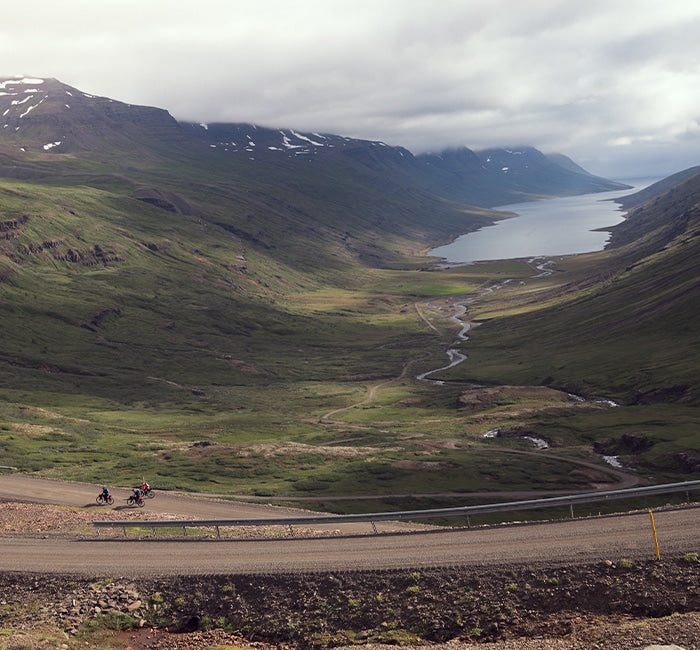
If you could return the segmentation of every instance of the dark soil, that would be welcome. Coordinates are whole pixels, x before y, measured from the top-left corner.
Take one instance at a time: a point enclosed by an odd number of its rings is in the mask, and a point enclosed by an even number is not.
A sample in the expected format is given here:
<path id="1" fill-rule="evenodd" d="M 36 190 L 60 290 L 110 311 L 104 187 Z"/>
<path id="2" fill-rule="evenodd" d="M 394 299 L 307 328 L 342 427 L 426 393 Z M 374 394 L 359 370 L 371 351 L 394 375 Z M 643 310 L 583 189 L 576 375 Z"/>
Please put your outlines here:
<path id="1" fill-rule="evenodd" d="M 189 647 L 174 640 L 171 645 L 156 645 L 163 636 L 152 629 L 173 631 L 178 639 L 200 630 L 226 630 L 249 643 L 311 647 L 379 643 L 438 643 L 456 639 L 478 642 L 529 637 L 562 637 L 570 633 L 573 622 L 582 617 L 619 615 L 640 618 L 660 617 L 700 610 L 700 565 L 694 557 L 632 563 L 621 561 L 584 566 L 498 567 L 464 567 L 395 571 L 261 575 L 227 575 L 97 580 L 71 576 L 28 576 L 24 574 L 0 574 L 0 614 L 5 628 L 41 623 L 56 624 L 73 636 L 99 621 L 103 627 L 142 627 L 143 633 L 132 638 L 131 647 Z"/>

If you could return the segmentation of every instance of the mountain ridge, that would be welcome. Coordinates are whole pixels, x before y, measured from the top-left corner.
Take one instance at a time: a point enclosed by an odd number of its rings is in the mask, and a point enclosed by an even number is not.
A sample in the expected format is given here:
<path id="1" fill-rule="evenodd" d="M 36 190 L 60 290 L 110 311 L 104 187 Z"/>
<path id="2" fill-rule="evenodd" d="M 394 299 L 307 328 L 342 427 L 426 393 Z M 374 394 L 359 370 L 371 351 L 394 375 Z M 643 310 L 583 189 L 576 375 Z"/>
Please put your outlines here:
<path id="1" fill-rule="evenodd" d="M 492 148 L 476 152 L 464 146 L 445 149 L 441 152 L 415 155 L 403 147 L 392 147 L 380 141 L 360 140 L 332 134 L 303 133 L 290 129 L 277 129 L 250 124 L 199 123 L 180 123 L 185 130 L 215 149 L 256 159 L 284 158 L 288 160 L 311 159 L 319 157 L 344 156 L 375 171 L 390 170 L 416 186 L 454 200 L 482 207 L 488 207 L 549 196 L 628 189 L 629 185 L 594 176 L 562 154 L 547 155 L 530 146 L 522 146 L 514 149 Z"/>
<path id="2" fill-rule="evenodd" d="M 0 77 L 0 109 L 3 119 L 0 141 L 14 145 L 22 151 L 71 154 L 102 149 L 108 144 L 118 149 L 128 147 L 149 157 L 155 153 L 166 153 L 176 146 L 179 155 L 202 156 L 205 147 L 220 153 L 242 154 L 248 159 L 276 162 L 283 156 L 287 161 L 322 157 L 339 159 L 381 173 L 425 191 L 441 195 L 448 199 L 484 207 L 547 196 L 625 188 L 629 186 L 593 176 L 562 156 L 548 157 L 532 147 L 522 147 L 516 150 L 493 148 L 477 154 L 464 147 L 415 156 L 404 147 L 393 147 L 378 141 L 361 140 L 333 134 L 302 133 L 293 129 L 277 129 L 248 124 L 208 124 L 176 121 L 165 109 L 129 104 L 83 92 L 54 79 Z M 557 162 L 566 159 L 565 166 Z"/>

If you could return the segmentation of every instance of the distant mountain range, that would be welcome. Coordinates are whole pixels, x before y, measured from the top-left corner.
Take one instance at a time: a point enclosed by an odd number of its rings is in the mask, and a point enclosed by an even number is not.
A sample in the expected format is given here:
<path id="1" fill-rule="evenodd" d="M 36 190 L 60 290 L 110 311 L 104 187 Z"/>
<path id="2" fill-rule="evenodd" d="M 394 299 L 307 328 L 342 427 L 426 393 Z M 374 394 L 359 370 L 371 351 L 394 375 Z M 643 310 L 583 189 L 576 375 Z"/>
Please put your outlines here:
<path id="1" fill-rule="evenodd" d="M 433 154 L 414 155 L 405 148 L 389 146 L 381 142 L 355 139 L 333 134 L 303 133 L 290 129 L 276 129 L 247 124 L 212 124 L 178 123 L 166 110 L 127 104 L 107 98 L 93 96 L 53 79 L 25 78 L 0 78 L 0 110 L 2 117 L 0 141 L 27 153 L 73 154 L 102 151 L 143 153 L 149 157 L 166 151 L 187 156 L 203 156 L 202 145 L 214 152 L 265 163 L 333 162 L 361 168 L 374 174 L 453 200 L 484 207 L 549 196 L 595 192 L 629 187 L 590 174 L 562 154 L 546 155 L 531 147 L 524 146 L 512 149 L 496 148 L 475 152 L 463 146 Z"/>
<path id="2" fill-rule="evenodd" d="M 523 146 L 511 149 L 495 148 L 475 152 L 465 147 L 452 148 L 435 154 L 414 155 L 404 147 L 392 147 L 382 142 L 361 140 L 331 134 L 303 133 L 288 129 L 275 129 L 248 124 L 210 124 L 180 123 L 183 128 L 212 148 L 234 155 L 271 162 L 284 158 L 288 160 L 321 160 L 335 158 L 366 167 L 378 174 L 385 174 L 399 178 L 417 188 L 472 205 L 487 207 L 547 196 L 575 194 L 622 189 L 630 186 L 591 175 L 563 154 L 545 155 L 533 147 Z"/>

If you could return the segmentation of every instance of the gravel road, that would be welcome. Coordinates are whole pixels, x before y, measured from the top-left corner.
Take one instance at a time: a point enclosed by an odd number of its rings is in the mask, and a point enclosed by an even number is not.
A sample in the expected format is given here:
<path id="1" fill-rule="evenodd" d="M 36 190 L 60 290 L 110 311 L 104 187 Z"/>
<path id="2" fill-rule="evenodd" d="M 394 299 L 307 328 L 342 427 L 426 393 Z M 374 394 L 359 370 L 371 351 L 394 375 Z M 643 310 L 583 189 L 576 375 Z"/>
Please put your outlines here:
<path id="1" fill-rule="evenodd" d="M 197 539 L 192 537 L 123 539 L 119 530 L 91 538 L 71 540 L 50 537 L 12 536 L 0 538 L 0 570 L 63 573 L 138 575 L 170 575 L 253 572 L 262 573 L 469 565 L 526 564 L 533 566 L 544 563 L 591 562 L 606 559 L 648 559 L 655 556 L 649 514 L 643 513 L 544 523 L 443 531 L 410 531 L 409 525 L 387 523 L 377 536 L 366 523 L 359 534 L 355 524 L 331 537 L 251 540 L 247 539 Z M 20 501 L 92 507 L 100 486 L 39 479 L 18 475 L 0 475 L 0 501 Z M 148 500 L 146 508 L 155 514 L 174 514 L 189 518 L 242 517 L 267 517 L 291 514 L 297 511 L 256 504 L 240 504 L 194 496 L 159 493 L 155 499 Z M 656 511 L 654 516 L 661 552 L 675 555 L 697 551 L 697 541 L 700 530 L 700 507 Z M 113 489 L 118 509 L 128 495 L 128 490 Z M 99 519 L 101 510 L 96 509 L 94 518 Z M 408 534 L 390 534 L 401 529 Z"/>

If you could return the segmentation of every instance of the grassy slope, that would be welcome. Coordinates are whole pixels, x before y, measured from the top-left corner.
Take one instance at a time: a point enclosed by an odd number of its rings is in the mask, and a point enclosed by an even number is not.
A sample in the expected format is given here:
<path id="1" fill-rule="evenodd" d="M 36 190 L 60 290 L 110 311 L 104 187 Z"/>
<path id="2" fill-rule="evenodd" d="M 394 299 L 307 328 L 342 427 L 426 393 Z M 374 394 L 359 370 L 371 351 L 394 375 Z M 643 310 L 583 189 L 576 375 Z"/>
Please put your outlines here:
<path id="1" fill-rule="evenodd" d="M 373 269 L 379 259 L 410 267 L 426 262 L 405 256 L 412 249 L 425 247 L 473 219 L 467 212 L 430 197 L 403 194 L 387 186 L 363 188 L 361 173 L 341 179 L 339 168 L 328 167 L 311 185 L 285 166 L 243 173 L 238 163 L 204 158 L 170 161 L 158 156 L 140 158 L 129 171 L 116 165 L 111 155 L 96 161 L 74 156 L 26 156 L 22 162 L 22 180 L 6 179 L 0 185 L 3 232 L 0 261 L 3 340 L 0 346 L 1 411 L 3 464 L 96 480 L 108 475 L 126 484 L 135 473 L 148 471 L 161 486 L 189 486 L 209 475 L 213 487 L 221 480 L 250 490 L 250 469 L 223 468 L 242 444 L 317 436 L 308 419 L 363 393 L 366 381 L 399 373 L 405 358 L 404 339 L 415 348 L 427 338 L 414 315 L 396 317 L 407 298 L 399 288 L 389 293 L 362 290 L 383 278 L 392 286 L 392 272 Z M 168 450 L 202 438 L 227 445 L 208 464 Z M 268 475 L 275 466 L 258 455 L 255 473 Z M 435 224 L 427 228 L 418 224 L 423 209 L 432 213 Z M 287 486 L 297 470 L 294 461 L 281 484 Z"/>
<path id="2" fill-rule="evenodd" d="M 361 189 L 362 178 L 347 178 L 341 185 L 332 166 L 315 175 L 313 186 L 303 187 L 304 178 L 286 168 L 265 168 L 265 179 L 242 173 L 236 161 L 208 160 L 185 167 L 158 162 L 125 175 L 112 172 L 106 162 L 100 175 L 79 160 L 71 167 L 54 169 L 47 163 L 34 172 L 40 181 L 6 181 L 0 200 L 4 221 L 26 218 L 2 244 L 8 258 L 0 262 L 18 319 L 35 312 L 38 329 L 66 343 L 65 355 L 32 335 L 32 318 L 24 328 L 7 321 L 17 334 L 6 351 L 9 360 L 31 366 L 48 361 L 66 370 L 76 357 L 90 374 L 114 367 L 112 347 L 94 348 L 97 332 L 104 342 L 119 341 L 119 353 L 138 369 L 144 361 L 172 368 L 172 355 L 186 350 L 197 358 L 198 373 L 217 376 L 212 368 L 200 368 L 208 355 L 195 353 L 193 347 L 236 355 L 254 342 L 269 347 L 271 356 L 295 333 L 302 340 L 312 329 L 307 317 L 290 312 L 284 296 L 332 285 L 340 291 L 364 284 L 378 261 L 407 263 L 404 253 L 408 247 L 425 247 L 456 227 L 483 220 L 486 213 L 461 211 L 428 197 L 390 195 L 386 188 Z M 417 215 L 424 209 L 433 215 L 435 224 L 421 229 Z M 40 322 L 43 315 L 48 315 L 51 328 Z M 84 327 L 99 317 L 98 326 Z M 189 380 L 176 371 L 180 381 Z"/>
<path id="3" fill-rule="evenodd" d="M 700 399 L 696 364 L 698 348 L 696 323 L 700 314 L 700 288 L 697 282 L 699 252 L 700 210 L 698 206 L 699 175 L 686 190 L 682 202 L 673 195 L 653 208 L 660 225 L 655 225 L 644 208 L 631 215 L 626 225 L 631 228 L 636 220 L 647 220 L 647 234 L 606 254 L 589 256 L 590 263 L 596 266 L 597 276 L 589 276 L 585 286 L 572 284 L 543 301 L 541 297 L 519 305 L 520 313 L 501 318 L 489 318 L 488 312 L 476 317 L 485 321 L 473 334 L 469 352 L 475 363 L 455 371 L 454 376 L 466 372 L 478 380 L 494 380 L 506 367 L 513 379 L 527 383 L 563 386 L 581 393 L 603 392 L 613 398 L 627 403 L 654 402 L 670 396 L 673 400 L 697 405 Z"/>
<path id="4" fill-rule="evenodd" d="M 286 164 L 257 167 L 216 154 L 146 155 L 124 168 L 118 152 L 109 151 L 101 158 L 33 156 L 14 166 L 10 156 L 2 167 L 16 178 L 0 182 L 0 221 L 9 225 L 0 234 L 0 296 L 4 336 L 0 347 L 0 449 L 4 464 L 51 475 L 127 484 L 145 474 L 158 486 L 272 494 L 390 493 L 519 488 L 585 487 L 590 480 L 568 461 L 505 453 L 496 467 L 491 461 L 494 453 L 529 450 L 518 439 L 487 443 L 480 438 L 488 428 L 504 425 L 544 429 L 562 450 L 595 458 L 577 445 L 590 444 L 602 425 L 614 433 L 654 419 L 650 410 L 633 414 L 572 407 L 554 393 L 535 396 L 505 389 L 479 413 L 460 408 L 461 385 L 438 388 L 411 380 L 412 372 L 441 365 L 455 325 L 421 319 L 412 303 L 433 298 L 466 296 L 505 277 L 523 278 L 528 284 L 475 307 L 474 314 L 492 319 L 473 332 L 473 362 L 454 371 L 498 382 L 570 385 L 587 393 L 626 388 L 609 380 L 644 341 L 662 331 L 654 314 L 660 283 L 651 280 L 670 267 L 664 260 L 649 258 L 608 284 L 618 293 L 613 299 L 574 261 L 567 276 L 532 281 L 532 269 L 521 263 L 425 272 L 426 260 L 414 255 L 455 231 L 467 229 L 487 216 L 390 183 L 368 182 L 366 171 L 337 164 L 319 168 L 312 183 Z M 649 315 L 656 329 L 625 327 L 630 318 L 620 312 L 618 346 L 609 346 L 601 364 L 588 363 L 615 303 L 622 301 Z M 648 394 L 680 374 L 683 357 L 668 347 L 649 364 L 651 376 L 630 368 L 627 380 Z M 323 414 L 364 400 L 371 386 L 391 380 L 372 402 L 320 423 Z M 693 447 L 668 434 L 668 421 L 652 424 L 671 450 Z M 585 321 L 589 328 L 580 348 L 560 334 Z M 684 433 L 696 424 L 693 416 L 673 408 L 672 420 Z M 601 255 L 597 270 L 615 278 L 619 263 Z M 655 476 L 676 475 L 664 455 L 654 468 Z M 694 339 L 678 339 L 692 360 Z M 604 365 L 619 348 L 622 361 Z M 692 253 L 685 271 L 693 280 Z M 399 379 L 407 361 L 415 365 Z M 525 311 L 529 316 L 495 317 Z"/>
<path id="5" fill-rule="evenodd" d="M 698 193 L 700 175 L 696 177 L 631 213 L 617 247 L 607 252 L 564 260 L 560 269 L 572 273 L 587 272 L 583 278 L 555 289 L 546 286 L 531 292 L 521 292 L 510 302 L 502 296 L 493 305 L 486 302 L 474 308 L 473 316 L 482 323 L 474 329 L 465 350 L 469 355 L 469 362 L 443 374 L 446 378 L 490 383 L 538 384 L 561 388 L 574 393 L 610 398 L 622 403 L 622 408 L 563 421 L 559 418 L 542 419 L 540 432 L 573 433 L 581 439 L 590 441 L 614 439 L 609 448 L 619 453 L 632 453 L 620 442 L 625 435 L 645 436 L 656 443 L 633 460 L 637 464 L 672 478 L 674 467 L 682 474 L 698 463 L 699 447 L 697 437 L 699 392 L 697 323 L 700 316 L 700 288 L 697 281 L 700 255 Z M 631 237 L 637 219 L 639 223 L 637 233 L 644 233 L 637 240 Z"/>

